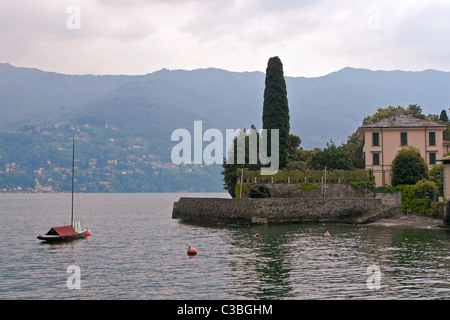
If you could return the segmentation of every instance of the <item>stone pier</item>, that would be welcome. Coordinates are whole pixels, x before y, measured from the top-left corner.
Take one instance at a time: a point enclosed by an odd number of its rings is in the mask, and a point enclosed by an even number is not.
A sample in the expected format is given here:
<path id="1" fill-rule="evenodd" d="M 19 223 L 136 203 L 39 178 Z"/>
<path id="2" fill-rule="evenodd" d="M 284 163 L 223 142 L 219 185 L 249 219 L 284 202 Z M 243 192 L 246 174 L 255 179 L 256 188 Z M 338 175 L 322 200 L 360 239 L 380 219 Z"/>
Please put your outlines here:
<path id="1" fill-rule="evenodd" d="M 188 198 L 182 197 L 173 206 L 172 218 L 186 220 L 250 225 L 263 224 L 319 222 L 346 223 L 368 223 L 380 218 L 386 218 L 401 212 L 401 207 L 383 205 L 382 199 L 374 198 L 364 198 L 290 199 L 283 198 L 271 199 L 258 198 L 234 199 L 212 198 Z"/>

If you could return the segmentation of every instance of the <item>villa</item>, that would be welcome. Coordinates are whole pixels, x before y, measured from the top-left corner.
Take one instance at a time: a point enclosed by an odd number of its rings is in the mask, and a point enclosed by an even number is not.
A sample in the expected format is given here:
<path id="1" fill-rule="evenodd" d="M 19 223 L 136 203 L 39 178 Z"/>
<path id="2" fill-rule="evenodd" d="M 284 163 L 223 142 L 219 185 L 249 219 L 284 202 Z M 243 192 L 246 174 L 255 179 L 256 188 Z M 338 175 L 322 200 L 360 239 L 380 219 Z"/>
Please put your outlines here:
<path id="1" fill-rule="evenodd" d="M 409 115 L 398 114 L 368 125 L 362 126 L 360 138 L 364 143 L 363 151 L 365 162 L 365 169 L 371 169 L 375 178 L 376 186 L 391 185 L 392 173 L 392 162 L 398 152 L 405 146 L 413 146 L 418 148 L 426 162 L 430 166 L 437 164 L 437 160 L 442 158 L 444 153 L 448 152 L 449 143 L 443 140 L 443 132 L 448 128 L 444 125 L 416 118 Z"/>

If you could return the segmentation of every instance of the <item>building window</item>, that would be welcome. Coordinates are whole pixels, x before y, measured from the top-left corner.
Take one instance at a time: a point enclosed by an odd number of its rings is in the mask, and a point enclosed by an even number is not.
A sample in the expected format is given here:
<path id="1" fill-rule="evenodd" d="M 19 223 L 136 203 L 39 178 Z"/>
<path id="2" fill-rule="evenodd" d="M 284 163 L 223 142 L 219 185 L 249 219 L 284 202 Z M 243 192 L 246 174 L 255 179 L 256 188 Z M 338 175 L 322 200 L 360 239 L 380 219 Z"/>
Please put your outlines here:
<path id="1" fill-rule="evenodd" d="M 407 146 L 407 133 L 405 132 L 401 132 L 401 146 Z"/>
<path id="2" fill-rule="evenodd" d="M 435 146 L 436 144 L 436 136 L 435 132 L 429 132 L 429 145 L 431 146 Z"/>
<path id="3" fill-rule="evenodd" d="M 380 163 L 380 156 L 379 158 L 380 154 L 378 153 L 373 153 L 373 165 L 379 165 Z"/>
<path id="4" fill-rule="evenodd" d="M 436 153 L 430 153 L 429 156 L 430 165 L 435 165 L 436 163 Z"/>
<path id="5" fill-rule="evenodd" d="M 379 146 L 379 133 L 377 132 L 373 132 L 372 136 L 373 138 L 373 146 Z"/>

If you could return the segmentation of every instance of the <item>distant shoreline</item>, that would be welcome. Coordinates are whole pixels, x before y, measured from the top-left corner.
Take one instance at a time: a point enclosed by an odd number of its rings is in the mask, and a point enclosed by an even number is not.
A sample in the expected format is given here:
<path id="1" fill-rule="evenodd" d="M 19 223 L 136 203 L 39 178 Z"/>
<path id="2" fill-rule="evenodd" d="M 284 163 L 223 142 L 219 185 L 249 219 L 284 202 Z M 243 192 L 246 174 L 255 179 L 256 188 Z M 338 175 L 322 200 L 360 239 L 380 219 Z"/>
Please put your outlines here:
<path id="1" fill-rule="evenodd" d="M 229 192 L 223 191 L 193 191 L 195 192 L 187 191 L 161 191 L 135 192 L 137 191 L 131 192 L 96 192 L 74 191 L 78 194 L 155 194 L 162 193 L 175 194 L 173 193 L 182 194 L 224 194 L 231 198 L 228 193 Z M 30 191 L 1 191 L 0 189 L 0 194 L 63 194 L 72 193 L 69 191 L 53 191 L 49 192 L 41 191 L 36 192 Z"/>

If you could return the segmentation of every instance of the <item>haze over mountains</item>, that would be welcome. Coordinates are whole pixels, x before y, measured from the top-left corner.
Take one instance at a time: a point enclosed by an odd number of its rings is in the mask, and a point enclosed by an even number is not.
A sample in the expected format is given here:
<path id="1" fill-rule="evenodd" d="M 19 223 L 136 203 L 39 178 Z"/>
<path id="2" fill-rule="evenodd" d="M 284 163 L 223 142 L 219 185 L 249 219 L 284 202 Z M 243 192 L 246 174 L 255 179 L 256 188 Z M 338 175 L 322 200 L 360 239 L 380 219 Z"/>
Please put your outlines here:
<path id="1" fill-rule="evenodd" d="M 27 124 L 40 125 L 68 119 L 78 119 L 89 115 L 129 127 L 144 125 L 143 120 L 148 121 L 149 126 L 155 125 L 153 133 L 162 128 L 169 133 L 166 140 L 170 144 L 170 132 L 178 128 L 192 129 L 194 120 L 202 120 L 204 125 L 220 129 L 250 128 L 251 123 L 261 129 L 262 106 L 265 74 L 260 72 L 236 73 L 218 69 L 203 69 L 191 71 L 165 69 L 149 74 L 136 76 L 120 75 L 66 75 L 29 68 L 18 68 L 3 62 L 0 66 L 0 106 L 2 113 L 0 120 L 0 131 L 11 130 Z M 301 137 L 303 149 L 324 147 L 331 138 L 337 143 L 345 142 L 347 137 L 356 130 L 365 116 L 373 114 L 377 108 L 398 105 L 406 107 L 410 104 L 420 104 L 424 114 L 432 113 L 439 114 L 441 110 L 450 108 L 450 73 L 432 70 L 417 72 L 393 71 L 372 71 L 364 69 L 345 68 L 336 72 L 318 78 L 286 77 L 291 123 L 291 132 Z"/>
<path id="2" fill-rule="evenodd" d="M 171 134 L 175 129 L 184 128 L 193 133 L 194 120 L 203 120 L 203 131 L 209 128 L 217 128 L 225 134 L 225 129 L 249 128 L 252 124 L 261 129 L 265 74 L 261 72 L 231 72 L 219 69 L 201 69 L 192 71 L 163 69 L 154 73 L 142 75 L 68 75 L 42 71 L 37 69 L 15 67 L 7 63 L 0 63 L 0 136 L 0 187 L 4 173 L 3 189 L 14 182 L 14 175 L 6 176 L 12 172 L 21 172 L 22 177 L 34 176 L 24 182 L 30 188 L 34 187 L 35 180 L 39 180 L 41 185 L 52 182 L 55 189 L 65 190 L 64 179 L 54 173 L 66 165 L 61 163 L 67 156 L 69 138 L 75 134 L 82 137 L 79 158 L 83 164 L 86 190 L 99 183 L 113 191 L 129 191 L 128 186 L 133 185 L 132 191 L 219 191 L 223 188 L 219 165 L 206 168 L 173 168 L 170 157 L 172 148 L 178 143 L 171 141 Z M 379 107 L 421 105 L 424 114 L 437 114 L 450 107 L 450 72 L 430 70 L 418 72 L 392 71 L 372 71 L 364 69 L 346 68 L 318 78 L 286 77 L 290 114 L 291 133 L 300 136 L 303 149 L 323 148 L 331 139 L 337 144 L 344 142 L 361 124 L 365 116 L 372 115 Z M 45 174 L 46 170 L 52 173 L 51 181 Z M 132 172 L 136 177 L 126 180 Z"/>

